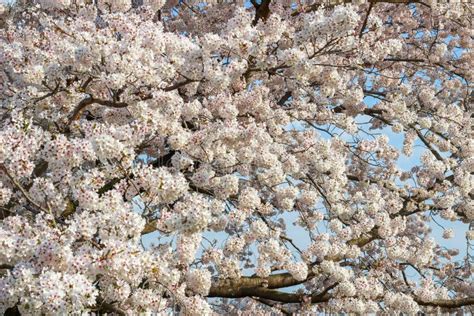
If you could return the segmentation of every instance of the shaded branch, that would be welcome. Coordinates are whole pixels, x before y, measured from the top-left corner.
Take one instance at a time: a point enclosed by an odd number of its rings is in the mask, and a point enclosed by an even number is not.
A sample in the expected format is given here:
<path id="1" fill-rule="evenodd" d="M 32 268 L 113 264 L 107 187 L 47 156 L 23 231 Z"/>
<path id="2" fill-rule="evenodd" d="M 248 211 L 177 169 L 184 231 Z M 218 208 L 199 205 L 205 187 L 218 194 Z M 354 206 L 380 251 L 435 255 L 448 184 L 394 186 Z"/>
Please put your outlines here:
<path id="1" fill-rule="evenodd" d="M 466 298 L 444 299 L 439 299 L 428 302 L 420 300 L 416 298 L 414 299 L 419 305 L 426 306 L 438 307 L 447 308 L 457 308 L 465 306 L 474 305 L 474 297 L 468 297 Z"/>
<path id="2" fill-rule="evenodd" d="M 123 102 L 116 102 L 116 100 L 113 101 L 96 98 L 92 96 L 89 96 L 81 101 L 75 108 L 71 117 L 68 124 L 70 124 L 74 121 L 79 119 L 86 107 L 93 104 L 97 104 L 109 107 L 116 108 L 125 108 L 130 104 Z M 195 80 L 186 78 L 186 80 L 177 83 L 167 87 L 163 88 L 163 91 L 169 92 L 184 86 L 192 82 L 196 82 L 200 80 Z M 151 99 L 153 95 L 149 94 L 140 98 L 143 100 Z M 89 84 L 90 80 L 88 79 L 85 83 L 85 88 Z"/>
<path id="3" fill-rule="evenodd" d="M 14 268 L 14 266 L 7 264 L 0 264 L 0 270 L 2 269 L 6 269 L 10 270 Z"/>
<path id="4" fill-rule="evenodd" d="M 168 87 L 164 88 L 163 90 L 167 92 L 177 89 L 188 84 L 192 82 L 196 82 L 200 80 L 185 79 L 187 80 L 185 80 L 177 83 Z"/>
<path id="5" fill-rule="evenodd" d="M 255 17 L 252 23 L 253 26 L 257 25 L 258 21 L 261 20 L 265 21 L 269 16 L 270 15 L 270 11 L 269 7 L 271 0 L 262 0 L 260 4 L 259 4 L 254 0 L 250 2 L 254 5 L 254 6 L 256 10 Z"/>
<path id="6" fill-rule="evenodd" d="M 119 108 L 123 108 L 128 106 L 128 104 L 123 102 L 116 102 L 107 100 L 99 99 L 89 96 L 81 101 L 75 108 L 71 117 L 69 121 L 69 125 L 70 124 L 74 121 L 79 119 L 82 114 L 82 113 L 87 106 L 94 104 L 98 104 L 103 105 L 108 107 Z"/>
<path id="7" fill-rule="evenodd" d="M 283 106 L 292 96 L 292 92 L 291 91 L 287 91 L 279 100 L 277 103 L 279 106 Z"/>
<path id="8" fill-rule="evenodd" d="M 369 16 L 371 12 L 373 5 L 374 7 L 374 2 L 370 2 L 368 10 L 360 30 L 359 37 L 360 38 L 362 38 L 363 34 L 363 32 L 367 24 Z"/>
<path id="9" fill-rule="evenodd" d="M 310 299 L 311 303 L 316 303 L 327 302 L 331 297 L 327 292 L 331 289 L 337 285 L 333 285 L 322 292 L 318 294 L 309 295 L 283 292 L 268 288 L 260 286 L 254 287 L 243 287 L 235 289 L 235 291 L 231 292 L 223 292 L 211 291 L 207 297 L 223 297 L 232 298 L 253 297 L 257 297 L 261 299 L 267 299 L 283 303 L 303 303 L 306 299 Z"/>
<path id="10" fill-rule="evenodd" d="M 53 90 L 46 94 L 42 96 L 35 99 L 34 99 L 33 103 L 35 104 L 43 100 L 52 96 L 61 91 L 59 83 L 58 83 Z"/>

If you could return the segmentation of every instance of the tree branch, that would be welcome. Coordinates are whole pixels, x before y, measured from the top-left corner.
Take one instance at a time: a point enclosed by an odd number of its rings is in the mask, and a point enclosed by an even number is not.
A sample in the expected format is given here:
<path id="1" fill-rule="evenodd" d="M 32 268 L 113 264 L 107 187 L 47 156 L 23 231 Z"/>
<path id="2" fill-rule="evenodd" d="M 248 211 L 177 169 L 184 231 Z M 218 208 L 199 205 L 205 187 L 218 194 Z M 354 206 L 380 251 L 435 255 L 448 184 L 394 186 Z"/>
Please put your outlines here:
<path id="1" fill-rule="evenodd" d="M 283 292 L 268 288 L 260 286 L 252 287 L 247 287 L 235 289 L 237 291 L 231 292 L 220 293 L 214 291 L 209 293 L 208 297 L 223 297 L 232 298 L 253 297 L 257 297 L 263 299 L 267 299 L 283 303 L 300 303 L 304 302 L 306 297 L 310 298 L 311 303 L 317 303 L 326 302 L 330 299 L 330 295 L 328 293 L 329 290 L 336 286 L 336 284 L 317 294 L 309 295 L 304 295 L 293 293 L 289 293 Z"/>
<path id="2" fill-rule="evenodd" d="M 372 3 L 383 3 L 402 4 L 406 4 L 417 3 L 425 6 L 430 7 L 430 6 L 418 0 L 370 0 L 367 2 Z M 309 13 L 318 10 L 318 9 L 321 5 L 321 3 L 314 3 L 305 9 L 301 11 L 296 11 L 291 14 L 293 16 L 297 16 L 303 13 Z M 332 6 L 338 5 L 346 3 L 352 3 L 352 0 L 336 0 L 338 1 L 333 1 L 329 4 Z"/>
<path id="3" fill-rule="evenodd" d="M 0 270 L 5 269 L 6 269 L 10 270 L 14 268 L 14 266 L 7 264 L 0 264 Z"/>
<path id="4" fill-rule="evenodd" d="M 81 116 L 86 107 L 93 104 L 97 104 L 109 107 L 116 108 L 125 108 L 130 104 L 123 102 L 119 102 L 100 99 L 96 98 L 92 96 L 89 96 L 81 101 L 75 108 L 71 117 L 68 124 L 70 125 L 73 121 L 78 120 Z M 163 88 L 163 91 L 168 92 L 172 91 L 193 82 L 200 81 L 187 78 L 186 80 L 177 83 L 167 87 Z M 151 99 L 152 95 L 151 94 L 142 98 L 142 100 Z"/>
<path id="5" fill-rule="evenodd" d="M 0 170 L 2 170 L 7 176 L 10 180 L 17 188 L 22 194 L 28 202 L 34 206 L 36 208 L 42 211 L 42 212 L 49 213 L 49 211 L 45 209 L 31 198 L 28 193 L 23 187 L 13 176 L 7 169 L 4 164 L 0 164 Z"/>
<path id="6" fill-rule="evenodd" d="M 82 113 L 86 107 L 92 104 L 98 104 L 110 107 L 117 108 L 123 108 L 128 106 L 128 104 L 123 102 L 117 102 L 100 99 L 95 98 L 91 96 L 89 96 L 81 101 L 76 107 L 73 112 L 73 113 L 69 121 L 69 125 L 70 124 L 74 121 L 79 119 Z"/>
<path id="7" fill-rule="evenodd" d="M 474 305 L 474 297 L 468 297 L 466 298 L 444 299 L 432 300 L 434 301 L 426 302 L 415 298 L 415 300 L 419 305 L 426 306 L 438 307 L 447 308 L 457 308 L 470 305 Z"/>
<path id="8" fill-rule="evenodd" d="M 267 19 L 270 14 L 270 11 L 269 7 L 271 0 L 262 0 L 261 4 L 257 4 L 257 2 L 256 1 L 252 1 L 252 3 L 256 9 L 255 17 L 252 23 L 253 26 L 257 25 L 258 22 L 261 18 L 264 22 Z"/>
<path id="9" fill-rule="evenodd" d="M 440 161 L 444 161 L 444 160 L 440 154 L 435 150 L 431 144 L 416 127 L 412 126 L 412 128 L 413 128 L 420 139 L 424 144 L 431 152 L 436 158 L 436 159 Z"/>
<path id="10" fill-rule="evenodd" d="M 367 24 L 369 16 L 373 6 L 374 6 L 374 2 L 370 2 L 369 7 L 367 11 L 367 13 L 363 22 L 361 29 L 360 28 L 359 38 L 362 38 L 363 34 L 363 32 Z"/>

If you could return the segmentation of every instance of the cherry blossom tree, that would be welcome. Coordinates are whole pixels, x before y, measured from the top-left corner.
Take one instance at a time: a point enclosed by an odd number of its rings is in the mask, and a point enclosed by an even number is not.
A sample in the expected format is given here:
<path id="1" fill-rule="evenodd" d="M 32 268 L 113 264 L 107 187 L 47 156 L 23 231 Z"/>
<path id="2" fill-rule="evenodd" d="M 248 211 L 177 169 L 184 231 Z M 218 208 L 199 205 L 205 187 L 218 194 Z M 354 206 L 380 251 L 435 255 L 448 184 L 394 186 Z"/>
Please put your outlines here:
<path id="1" fill-rule="evenodd" d="M 250 1 L 104 0 L 17 0 L 12 6 L 0 5 L 0 312 L 12 315 L 53 315 L 99 313 L 124 315 L 180 313 L 184 315 L 247 314 L 388 313 L 472 312 L 474 301 L 473 267 L 470 242 L 474 237 L 474 155 L 472 89 L 473 51 L 472 5 L 465 3 L 439 4 L 434 1 L 342 1 L 328 2 L 273 0 Z M 443 243 L 458 233 L 466 241 L 454 248 Z M 432 231 L 437 223 L 443 227 L 442 238 Z"/>

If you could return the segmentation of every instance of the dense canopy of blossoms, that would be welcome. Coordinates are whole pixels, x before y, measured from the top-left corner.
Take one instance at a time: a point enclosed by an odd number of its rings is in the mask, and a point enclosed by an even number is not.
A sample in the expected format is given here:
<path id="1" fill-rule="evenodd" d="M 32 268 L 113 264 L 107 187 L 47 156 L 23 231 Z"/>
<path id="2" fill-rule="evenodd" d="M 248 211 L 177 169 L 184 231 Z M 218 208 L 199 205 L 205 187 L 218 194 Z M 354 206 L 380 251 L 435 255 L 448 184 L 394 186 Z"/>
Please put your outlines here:
<path id="1" fill-rule="evenodd" d="M 474 149 L 472 105 L 473 55 L 472 5 L 465 3 L 438 4 L 434 1 L 359 1 L 355 3 L 324 3 L 309 1 L 84 0 L 18 0 L 12 7 L 0 6 L 0 312 L 34 315 L 101 313 L 137 315 L 141 313 L 199 315 L 246 313 L 312 314 L 324 312 L 409 314 L 448 311 L 472 312 L 474 300 L 473 266 L 470 243 L 474 238 Z M 454 248 L 443 242 L 452 238 L 466 240 Z M 437 236 L 433 231 L 435 222 L 444 227 Z"/>

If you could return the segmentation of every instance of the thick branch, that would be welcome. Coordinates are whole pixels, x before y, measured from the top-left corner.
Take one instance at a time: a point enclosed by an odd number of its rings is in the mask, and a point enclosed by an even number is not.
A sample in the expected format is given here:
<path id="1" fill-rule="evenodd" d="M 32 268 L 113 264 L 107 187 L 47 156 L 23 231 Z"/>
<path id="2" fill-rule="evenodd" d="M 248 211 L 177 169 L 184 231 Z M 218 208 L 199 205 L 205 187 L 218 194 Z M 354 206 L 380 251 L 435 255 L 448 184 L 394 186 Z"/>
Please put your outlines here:
<path id="1" fill-rule="evenodd" d="M 271 0 L 262 0 L 261 4 L 257 4 L 257 2 L 255 1 L 251 1 L 254 6 L 256 10 L 255 17 L 252 23 L 253 26 L 257 25 L 258 22 L 261 18 L 264 22 L 267 19 L 270 14 L 270 10 L 269 7 Z"/>
<path id="2" fill-rule="evenodd" d="M 0 270 L 5 269 L 6 269 L 10 270 L 14 268 L 14 266 L 7 264 L 0 264 Z"/>
<path id="3" fill-rule="evenodd" d="M 474 305 L 474 297 L 468 297 L 466 298 L 444 299 L 432 300 L 434 301 L 428 302 L 422 301 L 418 299 L 414 299 L 419 305 L 426 306 L 438 307 L 447 308 L 457 308 L 465 306 Z"/>
<path id="4" fill-rule="evenodd" d="M 123 102 L 116 102 L 105 100 L 95 98 L 91 96 L 82 100 L 76 107 L 69 121 L 69 125 L 70 124 L 74 121 L 79 119 L 82 113 L 85 109 L 88 106 L 94 104 L 98 104 L 110 107 L 117 108 L 123 108 L 128 106 L 128 104 Z"/>
<path id="5" fill-rule="evenodd" d="M 123 102 L 119 102 L 100 99 L 94 97 L 90 96 L 81 101 L 75 108 L 69 122 L 70 125 L 74 121 L 79 119 L 86 107 L 93 104 L 97 104 L 109 107 L 116 108 L 123 108 L 128 106 L 130 104 Z M 168 92 L 175 90 L 192 82 L 200 81 L 198 80 L 187 79 L 167 87 L 162 90 Z M 141 99 L 149 99 L 153 96 L 149 95 Z"/>
<path id="6" fill-rule="evenodd" d="M 289 293 L 283 292 L 268 288 L 260 286 L 252 287 L 244 287 L 236 288 L 231 292 L 221 292 L 211 291 L 207 297 L 221 297 L 234 298 L 251 297 L 255 297 L 277 301 L 283 303 L 300 303 L 305 301 L 305 298 L 310 298 L 311 303 L 316 303 L 327 302 L 330 298 L 328 291 L 333 288 L 336 284 L 318 294 L 308 295 L 304 295 L 293 293 Z"/>

